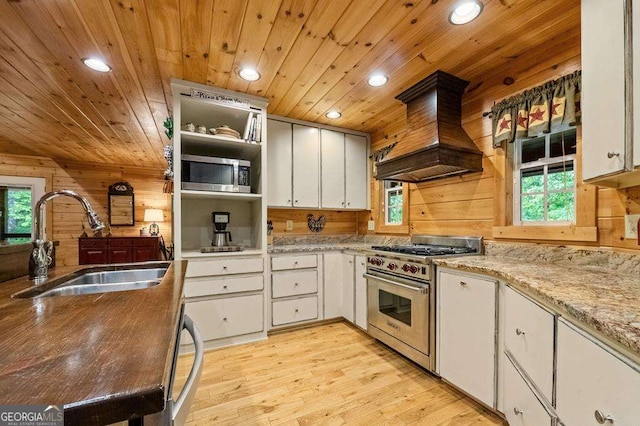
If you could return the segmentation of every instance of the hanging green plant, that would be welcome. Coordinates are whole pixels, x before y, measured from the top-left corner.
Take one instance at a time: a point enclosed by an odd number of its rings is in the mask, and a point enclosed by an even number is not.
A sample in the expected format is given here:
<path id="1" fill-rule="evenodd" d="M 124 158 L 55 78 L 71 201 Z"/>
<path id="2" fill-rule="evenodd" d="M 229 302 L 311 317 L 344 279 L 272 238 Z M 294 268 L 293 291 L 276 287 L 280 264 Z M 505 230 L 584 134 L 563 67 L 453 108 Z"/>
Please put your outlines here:
<path id="1" fill-rule="evenodd" d="M 166 128 L 165 133 L 169 140 L 172 140 L 173 136 L 173 125 L 174 125 L 172 116 L 170 116 L 164 121 L 163 126 Z"/>

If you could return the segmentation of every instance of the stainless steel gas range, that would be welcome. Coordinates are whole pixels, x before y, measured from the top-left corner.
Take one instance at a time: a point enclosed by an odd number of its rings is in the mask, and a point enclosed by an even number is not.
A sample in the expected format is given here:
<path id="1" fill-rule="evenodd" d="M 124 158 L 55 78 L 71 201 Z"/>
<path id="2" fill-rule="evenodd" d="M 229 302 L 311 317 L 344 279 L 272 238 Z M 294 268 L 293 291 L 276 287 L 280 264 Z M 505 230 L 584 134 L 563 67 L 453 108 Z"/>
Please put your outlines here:
<path id="1" fill-rule="evenodd" d="M 436 315 L 435 314 L 435 268 L 432 262 L 432 258 L 482 254 L 482 237 L 413 236 L 410 245 L 374 246 L 367 259 L 367 267 L 365 276 L 367 283 L 368 332 L 374 337 L 430 371 L 435 372 Z"/>

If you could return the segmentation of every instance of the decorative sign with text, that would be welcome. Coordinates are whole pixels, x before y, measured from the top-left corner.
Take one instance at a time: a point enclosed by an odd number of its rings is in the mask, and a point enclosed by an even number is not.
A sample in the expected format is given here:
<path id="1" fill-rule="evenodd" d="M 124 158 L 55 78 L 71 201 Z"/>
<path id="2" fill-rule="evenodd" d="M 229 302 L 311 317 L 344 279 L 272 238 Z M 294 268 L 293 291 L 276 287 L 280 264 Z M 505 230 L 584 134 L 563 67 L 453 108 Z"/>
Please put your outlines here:
<path id="1" fill-rule="evenodd" d="M 214 103 L 222 105 L 243 107 L 248 108 L 250 107 L 250 103 L 246 100 L 213 92 L 197 89 L 191 88 L 191 97 L 195 98 L 204 99 L 211 101 Z"/>

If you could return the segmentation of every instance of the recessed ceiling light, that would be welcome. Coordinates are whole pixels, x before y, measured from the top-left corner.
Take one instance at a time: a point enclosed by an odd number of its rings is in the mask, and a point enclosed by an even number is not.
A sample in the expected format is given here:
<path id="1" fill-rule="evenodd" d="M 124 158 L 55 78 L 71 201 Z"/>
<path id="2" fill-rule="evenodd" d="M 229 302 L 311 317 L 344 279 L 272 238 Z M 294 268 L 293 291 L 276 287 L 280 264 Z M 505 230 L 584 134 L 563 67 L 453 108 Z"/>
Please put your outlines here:
<path id="1" fill-rule="evenodd" d="M 248 81 L 255 81 L 261 78 L 260 74 L 255 70 L 256 69 L 246 67 L 242 68 L 239 72 L 240 77 Z"/>
<path id="2" fill-rule="evenodd" d="M 458 3 L 454 8 L 449 16 L 449 22 L 455 25 L 460 25 L 465 24 L 470 22 L 479 16 L 483 9 L 483 3 L 478 0 L 465 0 Z"/>
<path id="3" fill-rule="evenodd" d="M 369 85 L 375 87 L 381 86 L 387 83 L 388 82 L 388 78 L 383 74 L 374 74 L 369 77 L 368 82 Z"/>
<path id="4" fill-rule="evenodd" d="M 83 63 L 88 67 L 96 71 L 103 72 L 108 72 L 112 70 L 112 68 L 104 62 L 102 60 L 94 58 L 85 58 L 87 59 L 83 59 Z"/>
<path id="5" fill-rule="evenodd" d="M 330 111 L 325 114 L 327 118 L 334 119 L 340 118 L 342 114 L 340 112 L 336 111 Z"/>

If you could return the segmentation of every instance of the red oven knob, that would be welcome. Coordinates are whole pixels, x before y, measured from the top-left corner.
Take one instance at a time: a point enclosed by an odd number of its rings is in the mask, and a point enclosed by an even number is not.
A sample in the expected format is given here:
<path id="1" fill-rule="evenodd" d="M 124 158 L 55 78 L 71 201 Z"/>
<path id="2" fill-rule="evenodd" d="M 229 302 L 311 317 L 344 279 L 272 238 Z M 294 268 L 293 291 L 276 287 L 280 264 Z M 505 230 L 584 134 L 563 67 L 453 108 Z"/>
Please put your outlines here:
<path id="1" fill-rule="evenodd" d="M 382 266 L 384 263 L 384 261 L 383 260 L 379 258 L 375 258 L 374 260 L 376 265 L 378 266 Z"/>
<path id="2" fill-rule="evenodd" d="M 411 265 L 406 263 L 402 266 L 402 270 L 405 272 L 409 272 L 411 269 Z"/>
<path id="3" fill-rule="evenodd" d="M 396 269 L 397 269 L 397 265 L 394 263 L 389 263 L 387 266 L 388 269 L 392 271 Z"/>
<path id="4" fill-rule="evenodd" d="M 418 272 L 419 270 L 418 266 L 412 265 L 410 267 L 410 272 L 414 274 Z"/>

